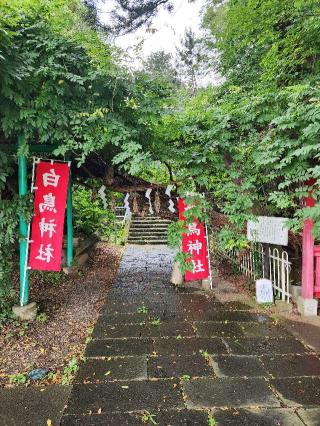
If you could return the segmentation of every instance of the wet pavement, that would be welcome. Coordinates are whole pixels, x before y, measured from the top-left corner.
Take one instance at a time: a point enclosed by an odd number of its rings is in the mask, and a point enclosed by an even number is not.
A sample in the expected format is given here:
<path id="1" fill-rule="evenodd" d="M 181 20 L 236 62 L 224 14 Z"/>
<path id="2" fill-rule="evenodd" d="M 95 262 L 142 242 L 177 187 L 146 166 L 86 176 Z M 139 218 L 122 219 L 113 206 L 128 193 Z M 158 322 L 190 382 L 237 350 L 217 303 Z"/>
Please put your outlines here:
<path id="1" fill-rule="evenodd" d="M 220 303 L 214 296 L 214 292 L 204 292 L 190 288 L 177 289 L 169 283 L 174 253 L 164 246 L 128 246 L 122 260 L 117 279 L 108 296 L 108 301 L 94 329 L 92 341 L 88 344 L 85 355 L 87 359 L 82 365 L 65 408 L 61 423 L 65 426 L 78 425 L 133 425 L 152 424 L 177 426 L 182 425 L 242 425 L 246 426 L 273 425 L 301 425 L 320 426 L 320 361 L 319 356 L 265 314 L 254 312 L 247 303 L 235 302 Z"/>

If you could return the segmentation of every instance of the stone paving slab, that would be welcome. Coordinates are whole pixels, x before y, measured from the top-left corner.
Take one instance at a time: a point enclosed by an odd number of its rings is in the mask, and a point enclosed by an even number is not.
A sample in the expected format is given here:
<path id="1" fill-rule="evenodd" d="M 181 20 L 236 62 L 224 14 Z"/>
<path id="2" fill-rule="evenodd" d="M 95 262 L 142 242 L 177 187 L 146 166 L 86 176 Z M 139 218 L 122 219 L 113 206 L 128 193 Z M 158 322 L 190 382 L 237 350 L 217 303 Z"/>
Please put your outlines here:
<path id="1" fill-rule="evenodd" d="M 141 301 L 134 303 L 127 303 L 121 302 L 117 301 L 119 302 L 114 302 L 110 303 L 110 302 L 107 304 L 103 313 L 106 314 L 116 314 L 120 313 L 125 314 L 133 314 L 138 313 L 139 307 L 140 309 L 142 305 Z"/>
<path id="2" fill-rule="evenodd" d="M 225 338 L 224 340 L 232 353 L 242 355 L 265 355 L 288 354 L 302 354 L 309 351 L 300 341 L 293 338 L 278 339 L 274 338 L 241 338 L 237 339 Z"/>
<path id="3" fill-rule="evenodd" d="M 111 325 L 101 321 L 98 322 L 92 334 L 93 338 L 98 339 L 121 338 L 127 338 L 134 337 L 138 338 L 157 337 L 175 337 L 179 336 L 188 337 L 194 337 L 195 333 L 192 324 L 178 319 L 177 321 L 162 321 L 157 317 L 145 316 L 144 320 L 139 323 L 133 324 L 119 324 Z"/>
<path id="4" fill-rule="evenodd" d="M 172 284 L 172 289 L 173 287 L 176 292 L 176 293 L 180 295 L 187 294 L 203 294 L 203 290 L 202 290 L 198 288 L 190 287 L 184 285 L 178 286 L 180 285 L 173 286 Z M 215 299 L 214 295 L 210 292 L 210 296 L 211 300 L 213 300 Z"/>
<path id="5" fill-rule="evenodd" d="M 132 356 L 130 357 L 117 357 L 105 359 L 89 359 L 81 365 L 75 380 L 78 383 L 87 382 L 107 382 L 117 380 L 140 380 L 147 379 L 147 356 Z"/>
<path id="6" fill-rule="evenodd" d="M 313 408 L 309 409 L 301 409 L 297 410 L 298 415 L 299 415 L 306 425 L 311 426 L 319 426 L 320 412 L 320 408 Z"/>
<path id="7" fill-rule="evenodd" d="M 199 353 L 198 355 L 184 356 L 186 355 L 176 356 L 157 356 L 149 358 L 148 367 L 148 378 L 182 378 L 182 376 L 195 377 L 202 377 L 209 376 L 213 377 L 214 375 L 213 369 L 209 366 L 207 361 Z"/>
<path id="8" fill-rule="evenodd" d="M 223 303 L 219 302 L 219 306 L 216 307 L 216 309 L 220 308 L 224 310 L 228 310 L 245 311 L 249 311 L 253 309 L 254 308 L 250 305 L 249 304 L 238 301 L 229 301 L 231 302 L 227 302 Z"/>
<path id="9" fill-rule="evenodd" d="M 297 406 L 303 406 L 307 407 L 311 406 L 320 407 L 320 377 L 298 377 L 296 378 L 284 378 L 274 379 L 270 380 L 270 382 L 279 394 L 281 398 L 285 403 L 288 407 Z"/>
<path id="10" fill-rule="evenodd" d="M 197 409 L 221 407 L 272 407 L 279 407 L 280 403 L 269 387 L 266 381 L 262 378 L 250 378 L 246 379 L 242 378 L 201 378 L 199 379 L 193 379 L 187 382 L 183 382 L 183 388 L 186 399 L 186 404 L 189 409 Z"/>
<path id="11" fill-rule="evenodd" d="M 88 345 L 85 352 L 85 357 L 99 357 L 118 356 L 141 355 L 148 354 L 153 352 L 153 345 L 151 339 L 127 338 L 129 339 L 118 339 L 96 340 L 91 341 Z"/>
<path id="12" fill-rule="evenodd" d="M 226 346 L 221 339 L 217 338 L 205 339 L 207 338 L 184 338 L 180 339 L 174 338 L 163 338 L 161 339 L 154 339 L 154 346 L 155 350 L 158 354 L 169 355 L 184 355 L 197 354 L 201 351 L 205 351 L 212 354 L 222 354 L 228 352 Z"/>
<path id="13" fill-rule="evenodd" d="M 289 333 L 281 327 L 272 323 L 241 322 L 211 322 L 194 322 L 193 324 L 196 329 L 196 334 L 200 337 L 232 337 L 236 338 L 241 337 L 276 337 L 280 338 L 285 337 L 290 337 Z"/>
<path id="14" fill-rule="evenodd" d="M 171 322 L 161 322 L 159 326 L 153 326 L 149 321 L 149 330 L 150 328 L 149 335 L 152 337 L 171 337 L 171 336 L 175 337 L 179 336 L 186 337 L 195 337 L 195 332 L 193 328 L 191 323 L 178 321 L 173 321 Z"/>
<path id="15" fill-rule="evenodd" d="M 180 409 L 184 408 L 184 404 L 180 387 L 179 382 L 171 380 L 163 380 L 159 381 L 142 381 L 112 382 L 104 384 L 78 384 L 74 385 L 65 413 L 68 414 L 89 414 L 89 412 L 96 413 L 101 410 L 102 413 L 111 412 L 118 412 L 163 409 Z"/>
<path id="16" fill-rule="evenodd" d="M 259 358 L 254 356 L 240 356 L 229 355 L 225 356 L 211 356 L 213 368 L 216 376 L 221 377 L 258 377 L 267 376 L 267 372 Z"/>
<path id="17" fill-rule="evenodd" d="M 145 337 L 149 337 L 150 332 L 146 322 L 142 322 L 138 324 L 120 324 L 112 325 L 106 324 L 100 321 L 94 329 L 92 336 L 96 339 L 122 338 L 129 338 L 134 337 L 138 338 Z"/>
<path id="18" fill-rule="evenodd" d="M 143 424 L 141 420 L 141 416 L 136 416 L 138 415 L 128 413 L 124 414 L 116 413 L 109 413 L 107 414 L 102 414 L 80 415 L 64 415 L 60 426 L 123 426 L 140 426 Z"/>
<path id="19" fill-rule="evenodd" d="M 262 323 L 267 322 L 271 322 L 270 317 L 262 314 L 258 314 L 252 313 L 245 311 L 227 311 L 229 310 L 224 311 L 220 309 L 215 311 L 208 308 L 208 310 L 202 311 L 201 310 L 195 311 L 191 310 L 187 311 L 187 315 L 190 320 L 197 321 L 216 321 L 221 322 L 219 321 L 251 322 L 257 322 Z"/>
<path id="20" fill-rule="evenodd" d="M 205 294 L 194 293 L 188 294 L 189 293 L 179 294 L 179 298 L 181 301 L 181 303 L 185 305 L 189 308 L 197 308 L 199 305 L 199 308 L 203 308 L 207 304 L 212 303 L 209 297 Z M 217 304 L 223 306 L 218 302 L 214 302 Z"/>
<path id="21" fill-rule="evenodd" d="M 143 412 L 139 413 L 125 413 L 121 414 L 117 413 L 103 414 L 98 415 L 96 414 L 81 416 L 69 415 L 64 417 L 61 426 L 72 426 L 76 425 L 87 426 L 140 426 L 144 424 L 152 425 L 151 422 L 146 423 L 142 421 Z M 175 411 L 163 411 L 160 412 L 154 411 L 154 420 L 158 426 L 203 426 L 208 424 L 208 413 L 205 411 L 183 410 Z"/>
<path id="22" fill-rule="evenodd" d="M 196 335 L 199 337 L 206 337 L 204 338 L 213 337 L 232 337 L 236 336 L 241 337 L 245 335 L 241 327 L 241 324 L 233 322 L 215 322 L 209 321 L 211 322 L 194 322 L 193 324 L 196 330 Z"/>
<path id="23" fill-rule="evenodd" d="M 118 325 L 129 324 L 139 324 L 145 322 L 148 317 L 144 314 L 128 314 L 122 313 L 124 314 L 118 314 L 102 315 L 98 320 L 95 327 L 107 326 L 120 324 Z"/>
<path id="24" fill-rule="evenodd" d="M 9 389 L 5 388 L 0 389 L 0 426 L 42 426 L 47 424 L 47 420 L 51 419 L 53 425 L 58 425 L 66 402 L 71 391 L 71 386 L 57 386 L 53 385 L 48 387 L 18 387 Z"/>
<path id="25" fill-rule="evenodd" d="M 293 410 L 267 408 L 269 409 L 239 409 L 217 410 L 213 413 L 216 426 L 292 426 L 302 426 L 303 422 L 299 418 Z"/>
<path id="26" fill-rule="evenodd" d="M 287 354 L 285 355 L 262 356 L 261 361 L 263 362 L 264 366 L 269 373 L 275 377 L 289 377 L 316 376 L 320 376 L 320 359 L 316 356 L 312 354 L 299 355 L 295 354 Z"/>
<path id="27" fill-rule="evenodd" d="M 108 304 L 103 314 L 104 316 L 109 315 L 107 316 L 122 314 L 136 314 L 145 307 L 148 315 L 155 316 L 165 319 L 166 317 L 170 317 L 174 318 L 176 317 L 180 317 L 184 318 L 185 316 L 184 312 L 181 306 L 177 303 L 172 300 L 172 301 L 164 303 L 159 302 L 152 305 L 151 304 L 147 304 L 143 301 L 139 303 L 128 305 L 128 309 L 127 313 L 124 305 L 119 305 L 119 307 L 108 307 Z"/>

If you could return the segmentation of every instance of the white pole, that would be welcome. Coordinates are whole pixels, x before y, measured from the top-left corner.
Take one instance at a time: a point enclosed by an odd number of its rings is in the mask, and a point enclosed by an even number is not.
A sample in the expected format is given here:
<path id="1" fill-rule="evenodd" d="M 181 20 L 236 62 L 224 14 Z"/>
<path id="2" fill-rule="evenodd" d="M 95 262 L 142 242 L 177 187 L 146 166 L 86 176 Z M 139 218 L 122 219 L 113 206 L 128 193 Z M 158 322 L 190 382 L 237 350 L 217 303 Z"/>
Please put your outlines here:
<path id="1" fill-rule="evenodd" d="M 208 231 L 207 220 L 205 220 L 205 229 L 206 233 L 207 251 L 207 255 L 209 271 L 210 287 L 211 290 L 213 288 L 212 277 L 211 265 L 210 254 L 210 248 L 208 235 Z M 203 191 L 202 196 L 204 198 L 205 198 L 205 194 Z"/>
<path id="2" fill-rule="evenodd" d="M 206 233 L 207 249 L 207 255 L 208 261 L 209 273 L 210 285 L 210 289 L 212 289 L 213 288 L 212 277 L 211 267 L 210 252 L 209 240 L 208 235 L 208 231 L 207 222 L 205 219 L 205 229 Z"/>
<path id="3" fill-rule="evenodd" d="M 30 241 L 30 236 L 31 220 L 28 225 L 27 237 L 26 252 L 24 266 L 24 271 L 22 287 L 22 293 L 20 301 L 20 306 L 23 306 L 25 291 L 26 277 L 28 266 L 29 247 Z M 33 158 L 32 178 L 31 187 L 31 191 L 34 191 L 35 187 L 34 186 L 35 166 L 35 164 L 39 162 L 39 160 L 34 157 Z"/>

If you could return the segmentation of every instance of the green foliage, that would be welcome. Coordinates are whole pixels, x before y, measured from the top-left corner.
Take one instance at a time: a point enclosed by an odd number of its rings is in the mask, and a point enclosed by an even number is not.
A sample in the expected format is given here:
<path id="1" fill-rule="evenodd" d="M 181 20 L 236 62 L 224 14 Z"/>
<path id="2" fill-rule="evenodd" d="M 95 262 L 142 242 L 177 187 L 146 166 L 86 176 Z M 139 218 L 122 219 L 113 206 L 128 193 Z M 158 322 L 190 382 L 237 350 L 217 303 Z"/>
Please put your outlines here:
<path id="1" fill-rule="evenodd" d="M 64 368 L 63 373 L 61 384 L 63 385 L 67 385 L 71 384 L 75 376 L 79 369 L 78 361 L 76 357 L 72 357 L 69 361 L 66 367 Z"/>
<path id="2" fill-rule="evenodd" d="M 181 242 L 182 235 L 185 230 L 184 222 L 182 220 L 178 220 L 178 221 L 170 223 L 168 226 L 168 232 L 167 230 L 168 240 L 168 245 L 173 248 L 180 247 L 178 246 L 182 243 Z"/>
<path id="3" fill-rule="evenodd" d="M 319 209 L 302 209 L 302 197 L 308 194 L 307 179 L 316 178 L 316 186 L 320 181 L 319 145 L 320 127 L 320 115 L 319 70 L 320 46 L 318 36 L 320 7 L 317 1 L 298 2 L 269 0 L 265 2 L 254 0 L 220 2 L 213 0 L 208 3 L 204 18 L 204 24 L 210 33 L 208 49 L 219 49 L 219 69 L 226 81 L 219 87 L 210 87 L 200 90 L 194 98 L 180 98 L 175 107 L 164 116 L 158 129 L 160 139 L 170 141 L 166 148 L 167 155 L 174 160 L 175 178 L 191 191 L 210 193 L 211 207 L 227 216 L 228 224 L 222 228 L 218 240 L 221 249 L 246 248 L 245 226 L 247 221 L 257 215 L 286 216 L 290 218 L 289 223 L 293 230 L 300 231 L 304 218 L 311 217 L 315 222 L 314 232 L 316 237 L 320 237 L 320 222 Z M 178 241 L 182 231 L 179 223 L 169 231 L 169 240 Z M 319 191 L 314 190 L 314 198 L 319 201 Z"/>
<path id="4" fill-rule="evenodd" d="M 34 270 L 30 271 L 30 277 L 31 277 L 36 281 L 47 283 L 51 285 L 59 285 L 64 279 L 65 281 L 65 274 L 63 271 L 57 272 L 39 271 Z"/>
<path id="5" fill-rule="evenodd" d="M 142 305 L 137 308 L 137 313 L 146 314 L 148 314 L 149 310 L 149 309 L 143 302 Z"/>
<path id="6" fill-rule="evenodd" d="M 319 71 L 319 63 L 318 54 L 320 45 L 317 35 L 320 29 L 319 14 L 319 2 L 315 0 L 301 0 L 297 1 L 287 0 L 268 0 L 262 2 L 258 0 L 245 0 L 243 1 L 221 2 L 218 6 L 216 1 L 211 1 L 204 18 L 205 25 L 212 32 L 214 47 L 220 51 L 220 64 L 223 74 L 228 76 L 232 83 L 253 86 L 258 79 L 264 84 L 273 84 L 280 85 L 293 83 Z"/>
<path id="7" fill-rule="evenodd" d="M 205 350 L 200 350 L 199 352 L 202 357 L 208 362 L 210 361 L 210 357 L 209 353 Z"/>
<path id="8" fill-rule="evenodd" d="M 102 234 L 105 230 L 107 221 L 115 218 L 113 214 L 103 209 L 99 199 L 93 200 L 92 190 L 85 188 L 80 187 L 75 190 L 73 194 L 73 202 L 74 214 L 75 228 L 79 231 L 87 235 L 97 232 L 98 234 Z"/>
<path id="9" fill-rule="evenodd" d="M 181 380 L 184 381 L 190 381 L 191 377 L 190 375 L 186 374 L 185 374 L 181 376 Z"/>
<path id="10" fill-rule="evenodd" d="M 216 426 L 216 422 L 212 413 L 209 412 L 208 415 L 208 426 Z"/>
<path id="11" fill-rule="evenodd" d="M 181 46 L 177 50 L 177 55 L 179 67 L 182 72 L 186 78 L 186 82 L 191 91 L 192 94 L 195 94 L 198 88 L 198 79 L 201 73 L 201 69 L 203 60 L 203 45 L 201 39 L 197 38 L 195 34 L 191 28 L 186 28 L 183 38 L 180 41 Z"/>
<path id="12" fill-rule="evenodd" d="M 10 383 L 12 384 L 23 385 L 27 383 L 28 381 L 27 375 L 24 373 L 18 373 L 16 374 L 10 375 Z"/>
<path id="13" fill-rule="evenodd" d="M 160 326 L 161 322 L 161 319 L 159 318 L 155 318 L 151 320 L 150 323 L 151 325 L 156 327 Z"/>
<path id="14" fill-rule="evenodd" d="M 0 298 L 0 328 L 5 324 L 14 322 L 16 319 L 15 315 L 13 314 L 12 307 L 14 299 L 13 298 L 9 298 L 7 290 L 5 293 L 3 287 L 2 289 L 3 294 Z M 10 293 L 14 292 L 10 288 Z"/>
<path id="15" fill-rule="evenodd" d="M 155 425 L 159 424 L 156 421 L 156 415 L 149 412 L 150 411 L 145 411 L 141 418 L 142 423 L 147 423 Z"/>
<path id="16" fill-rule="evenodd" d="M 28 196 L 20 199 L 15 196 L 10 200 L 0 200 L 0 309 L 1 315 L 7 316 L 6 312 L 10 309 L 12 298 L 14 295 L 11 285 L 12 261 L 12 255 L 14 248 L 14 244 L 17 239 L 18 232 L 17 228 L 19 219 L 19 212 L 27 221 L 30 217 L 30 207 L 31 207 Z M 0 195 L 1 193 L 1 184 L 0 186 Z M 1 180 L 1 173 L 0 175 L 0 182 Z"/>
<path id="17" fill-rule="evenodd" d="M 47 322 L 49 318 L 47 314 L 45 313 L 41 313 L 37 315 L 36 320 L 36 321 L 41 323 L 45 323 Z"/>
<path id="18" fill-rule="evenodd" d="M 173 89 L 179 87 L 180 83 L 178 76 L 178 71 L 173 65 L 173 58 L 171 54 L 167 53 L 163 50 L 159 50 L 150 54 L 144 62 L 143 65 L 145 72 L 149 74 L 155 78 L 166 83 L 171 84 Z"/>

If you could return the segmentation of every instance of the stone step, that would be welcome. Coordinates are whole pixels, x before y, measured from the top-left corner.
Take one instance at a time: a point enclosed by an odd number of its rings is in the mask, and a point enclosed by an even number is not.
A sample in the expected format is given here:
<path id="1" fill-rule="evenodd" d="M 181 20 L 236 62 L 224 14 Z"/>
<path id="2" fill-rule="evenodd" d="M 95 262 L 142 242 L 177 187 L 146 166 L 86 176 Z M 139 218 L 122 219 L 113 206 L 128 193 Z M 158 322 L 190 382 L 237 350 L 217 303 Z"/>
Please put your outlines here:
<path id="1" fill-rule="evenodd" d="M 130 229 L 131 228 L 140 228 L 138 229 L 145 228 L 149 228 L 154 229 L 158 228 L 163 229 L 167 229 L 168 227 L 168 225 L 166 224 L 160 224 L 136 223 L 131 223 Z"/>
<path id="2" fill-rule="evenodd" d="M 147 217 L 133 217 L 130 228 L 129 232 L 128 243 L 130 244 L 149 245 L 156 244 L 167 245 L 167 230 L 168 226 L 172 221 L 168 219 L 163 219 L 159 217 L 149 216 Z"/>
<path id="3" fill-rule="evenodd" d="M 135 221 L 135 220 L 142 221 L 165 221 L 170 222 L 171 220 L 166 218 L 156 217 L 132 217 L 132 220 Z"/>
<path id="4" fill-rule="evenodd" d="M 149 240 L 156 239 L 163 240 L 167 241 L 168 238 L 167 235 L 129 235 L 129 237 L 128 238 L 132 240 Z"/>
<path id="5" fill-rule="evenodd" d="M 165 229 L 130 229 L 130 234 L 148 234 L 146 235 L 153 234 L 163 234 L 167 235 L 167 230 Z"/>
<path id="6" fill-rule="evenodd" d="M 151 222 L 145 221 L 131 221 L 131 225 L 134 226 L 167 226 L 172 222 L 157 222 L 149 221 Z"/>
<path id="7" fill-rule="evenodd" d="M 169 219 L 164 218 L 157 216 L 143 216 L 145 217 L 139 216 L 134 216 L 133 215 L 132 220 L 167 220 L 167 221 L 171 219 Z"/>
<path id="8" fill-rule="evenodd" d="M 155 239 L 167 241 L 168 238 L 167 235 L 130 235 L 129 238 L 129 240 L 151 240 Z"/>
<path id="9" fill-rule="evenodd" d="M 168 238 L 165 236 L 151 236 L 147 237 L 143 236 L 135 237 L 130 237 L 129 235 L 128 241 L 148 241 L 159 240 L 167 242 Z"/>
<path id="10" fill-rule="evenodd" d="M 142 240 L 135 241 L 137 240 L 131 241 L 129 238 L 128 242 L 129 244 L 144 245 L 167 245 L 167 241 L 161 240 L 150 240 L 146 241 Z"/>

